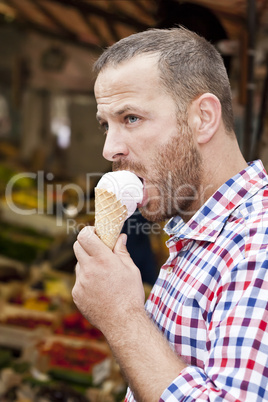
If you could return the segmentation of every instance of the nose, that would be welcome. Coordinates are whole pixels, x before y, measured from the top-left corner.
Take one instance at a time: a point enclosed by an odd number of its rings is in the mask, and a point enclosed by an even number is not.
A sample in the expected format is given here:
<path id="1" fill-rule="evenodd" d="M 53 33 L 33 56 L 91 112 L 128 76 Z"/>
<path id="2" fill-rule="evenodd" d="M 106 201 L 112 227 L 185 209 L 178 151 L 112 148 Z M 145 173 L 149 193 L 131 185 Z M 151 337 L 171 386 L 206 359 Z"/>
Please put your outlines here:
<path id="1" fill-rule="evenodd" d="M 120 133 L 119 130 L 113 129 L 109 126 L 109 130 L 106 136 L 106 138 L 103 150 L 103 157 L 108 160 L 112 162 L 122 158 L 123 157 L 128 155 L 129 151 L 126 143 L 123 139 L 123 137 Z"/>

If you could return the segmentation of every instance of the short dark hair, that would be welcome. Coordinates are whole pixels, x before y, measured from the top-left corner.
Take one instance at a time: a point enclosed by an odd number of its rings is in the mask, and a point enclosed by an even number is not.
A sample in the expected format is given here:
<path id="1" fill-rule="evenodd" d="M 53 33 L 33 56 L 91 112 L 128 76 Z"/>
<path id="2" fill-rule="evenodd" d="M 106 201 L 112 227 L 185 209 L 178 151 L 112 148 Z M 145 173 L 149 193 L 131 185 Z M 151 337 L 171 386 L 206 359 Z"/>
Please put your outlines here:
<path id="1" fill-rule="evenodd" d="M 169 29 L 150 29 L 130 36 L 122 39 L 106 49 L 94 64 L 94 69 L 98 74 L 105 66 L 115 66 L 122 62 L 130 59 L 135 56 L 150 53 L 158 56 L 158 66 L 160 73 L 161 82 L 177 103 L 178 110 L 185 112 L 190 102 L 204 93 L 209 92 L 213 94 L 220 100 L 222 108 L 222 118 L 227 132 L 233 132 L 233 117 L 232 100 L 230 84 L 226 70 L 221 56 L 214 46 L 202 37 L 191 31 L 183 27 L 178 27 Z"/>

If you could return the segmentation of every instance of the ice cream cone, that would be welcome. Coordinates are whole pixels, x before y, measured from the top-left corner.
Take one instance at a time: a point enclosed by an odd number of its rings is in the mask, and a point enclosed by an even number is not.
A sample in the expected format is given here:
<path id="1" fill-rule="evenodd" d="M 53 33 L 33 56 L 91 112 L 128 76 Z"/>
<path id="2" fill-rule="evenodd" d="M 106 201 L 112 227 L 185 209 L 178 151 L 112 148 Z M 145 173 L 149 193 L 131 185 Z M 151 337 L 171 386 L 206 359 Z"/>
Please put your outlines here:
<path id="1" fill-rule="evenodd" d="M 99 188 L 95 188 L 95 225 L 96 233 L 101 240 L 111 249 L 113 249 L 120 233 L 122 229 L 124 223 L 128 215 L 126 206 L 122 205 L 121 201 L 116 198 L 115 194 L 111 193 L 104 189 Z"/>

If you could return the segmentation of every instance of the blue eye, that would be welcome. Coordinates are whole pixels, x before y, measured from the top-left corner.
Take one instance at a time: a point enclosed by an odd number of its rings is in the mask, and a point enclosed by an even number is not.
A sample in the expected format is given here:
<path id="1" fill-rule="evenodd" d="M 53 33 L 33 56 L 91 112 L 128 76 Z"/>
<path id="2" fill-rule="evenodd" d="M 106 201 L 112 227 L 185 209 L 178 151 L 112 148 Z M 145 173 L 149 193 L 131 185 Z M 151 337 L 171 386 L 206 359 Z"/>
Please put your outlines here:
<path id="1" fill-rule="evenodd" d="M 130 124 L 131 123 L 135 123 L 138 119 L 138 117 L 134 116 L 127 116 L 127 118 Z"/>

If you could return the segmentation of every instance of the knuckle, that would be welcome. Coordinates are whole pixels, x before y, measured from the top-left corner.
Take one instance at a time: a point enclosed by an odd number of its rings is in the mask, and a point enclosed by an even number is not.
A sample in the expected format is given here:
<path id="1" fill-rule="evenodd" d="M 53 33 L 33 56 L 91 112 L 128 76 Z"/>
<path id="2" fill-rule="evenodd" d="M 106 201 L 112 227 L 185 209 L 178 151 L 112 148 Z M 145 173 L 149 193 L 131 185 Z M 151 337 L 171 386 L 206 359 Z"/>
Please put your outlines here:
<path id="1" fill-rule="evenodd" d="M 76 284 L 73 288 L 71 293 L 72 295 L 73 300 L 76 305 L 77 302 L 77 298 L 78 292 L 76 290 Z"/>
<path id="2" fill-rule="evenodd" d="M 73 249 L 75 252 L 78 246 L 78 241 L 75 241 L 73 245 Z"/>
<path id="3" fill-rule="evenodd" d="M 79 241 L 83 241 L 87 240 L 91 237 L 94 232 L 94 231 L 93 227 L 89 226 L 85 226 L 78 234 L 77 239 Z"/>
<path id="4" fill-rule="evenodd" d="M 102 254 L 99 254 L 95 257 L 96 259 L 97 264 L 102 265 L 107 265 L 107 260 L 106 256 Z"/>

